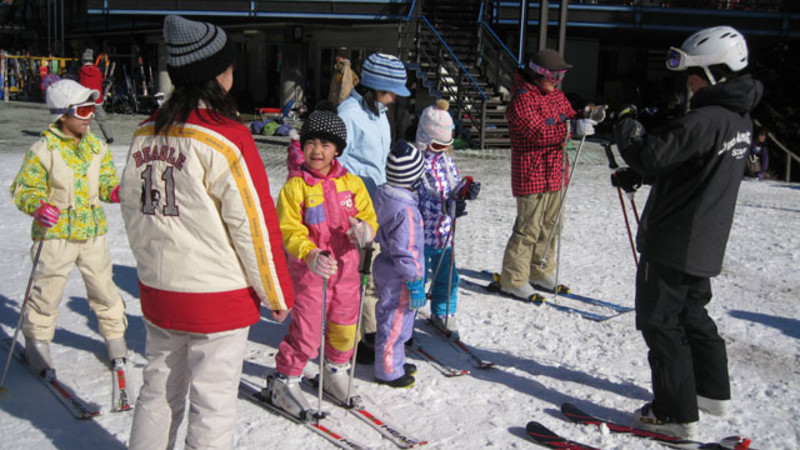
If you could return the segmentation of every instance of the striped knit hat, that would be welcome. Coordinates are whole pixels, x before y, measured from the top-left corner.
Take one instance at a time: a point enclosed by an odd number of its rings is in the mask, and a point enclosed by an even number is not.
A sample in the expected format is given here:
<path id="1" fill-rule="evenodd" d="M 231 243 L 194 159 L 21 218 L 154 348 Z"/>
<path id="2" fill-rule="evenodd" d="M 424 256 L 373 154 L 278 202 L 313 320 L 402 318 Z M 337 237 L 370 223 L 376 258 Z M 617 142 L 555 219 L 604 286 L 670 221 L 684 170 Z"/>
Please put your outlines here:
<path id="1" fill-rule="evenodd" d="M 335 144 L 337 148 L 337 156 L 340 156 L 346 146 L 347 132 L 346 126 L 343 120 L 335 113 L 331 111 L 318 110 L 311 113 L 308 118 L 304 122 L 300 132 L 300 138 L 301 146 L 303 146 L 307 140 L 318 138 L 327 140 Z"/>
<path id="2" fill-rule="evenodd" d="M 419 120 L 416 135 L 416 142 L 418 147 L 422 149 L 427 149 L 430 144 L 434 143 L 445 146 L 450 146 L 454 142 L 453 133 L 453 119 L 448 111 L 449 107 L 449 101 L 440 98 L 435 104 L 424 109 Z"/>
<path id="3" fill-rule="evenodd" d="M 236 48 L 229 40 L 224 30 L 210 23 L 192 21 L 176 15 L 170 15 L 165 18 L 163 30 L 167 53 L 166 62 L 171 81 L 174 85 L 179 86 L 202 83 L 212 79 L 226 70 L 236 58 Z"/>
<path id="4" fill-rule="evenodd" d="M 424 167 L 424 160 L 420 151 L 403 139 L 400 139 L 392 145 L 390 154 L 387 159 L 386 174 L 387 184 L 398 187 L 402 187 L 412 189 L 415 183 L 423 173 Z"/>
<path id="5" fill-rule="evenodd" d="M 392 55 L 381 53 L 372 53 L 365 61 L 362 67 L 361 84 L 369 88 L 376 90 L 392 92 L 399 96 L 406 97 L 410 95 L 410 91 L 406 87 L 407 74 L 404 64 L 396 57 Z"/>

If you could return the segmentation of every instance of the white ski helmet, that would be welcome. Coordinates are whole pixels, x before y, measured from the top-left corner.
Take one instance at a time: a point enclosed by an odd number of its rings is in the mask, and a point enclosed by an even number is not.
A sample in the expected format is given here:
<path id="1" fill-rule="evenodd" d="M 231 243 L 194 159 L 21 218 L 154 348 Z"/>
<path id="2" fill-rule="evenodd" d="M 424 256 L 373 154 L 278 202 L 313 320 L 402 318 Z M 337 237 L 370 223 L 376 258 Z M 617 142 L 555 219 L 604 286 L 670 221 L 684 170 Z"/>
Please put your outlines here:
<path id="1" fill-rule="evenodd" d="M 683 71 L 691 67 L 702 67 L 712 84 L 716 82 L 708 68 L 709 66 L 724 64 L 733 72 L 740 71 L 748 65 L 748 51 L 746 41 L 740 32 L 729 26 L 718 26 L 701 30 L 693 34 L 684 41 L 680 49 L 671 47 L 667 54 L 666 65 L 669 70 L 678 71 Z"/>

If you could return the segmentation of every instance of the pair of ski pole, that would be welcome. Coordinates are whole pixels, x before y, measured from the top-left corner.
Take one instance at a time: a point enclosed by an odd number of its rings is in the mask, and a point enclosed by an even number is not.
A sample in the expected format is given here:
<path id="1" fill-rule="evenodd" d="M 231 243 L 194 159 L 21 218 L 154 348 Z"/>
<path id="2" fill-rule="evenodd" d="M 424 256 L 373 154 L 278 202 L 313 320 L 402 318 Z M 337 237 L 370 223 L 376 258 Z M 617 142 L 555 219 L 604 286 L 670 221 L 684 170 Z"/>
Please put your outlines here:
<path id="1" fill-rule="evenodd" d="M 371 243 L 364 247 L 364 255 L 359 268 L 359 272 L 361 275 L 361 290 L 359 307 L 357 313 L 358 320 L 354 336 L 353 349 L 347 392 L 345 402 L 345 406 L 351 406 L 351 394 L 353 386 L 358 346 L 358 341 L 362 323 L 362 318 L 361 314 L 363 307 L 369 276 L 371 272 L 371 265 L 374 248 Z M 320 367 L 318 389 L 318 407 L 316 417 L 317 421 L 324 417 L 322 413 L 322 405 L 324 382 L 325 344 L 327 325 L 327 295 L 328 279 L 323 280 L 322 304 L 321 337 L 319 367 Z M 331 254 L 327 250 L 321 253 L 327 257 Z"/>

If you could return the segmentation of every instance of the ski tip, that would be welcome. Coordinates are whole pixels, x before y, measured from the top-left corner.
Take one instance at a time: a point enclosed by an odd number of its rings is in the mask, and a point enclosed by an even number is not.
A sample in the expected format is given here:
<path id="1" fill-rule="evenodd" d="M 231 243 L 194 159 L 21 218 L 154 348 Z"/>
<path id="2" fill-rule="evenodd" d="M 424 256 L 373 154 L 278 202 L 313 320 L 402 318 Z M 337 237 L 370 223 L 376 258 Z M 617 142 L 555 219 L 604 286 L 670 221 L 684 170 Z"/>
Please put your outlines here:
<path id="1" fill-rule="evenodd" d="M 557 287 L 557 293 L 562 294 L 571 294 L 572 292 L 570 288 L 564 285 L 560 284 Z"/>
<path id="2" fill-rule="evenodd" d="M 529 297 L 529 301 L 537 305 L 538 306 L 544 304 L 546 301 L 546 297 L 540 294 L 536 293 L 537 294 L 534 294 Z"/>

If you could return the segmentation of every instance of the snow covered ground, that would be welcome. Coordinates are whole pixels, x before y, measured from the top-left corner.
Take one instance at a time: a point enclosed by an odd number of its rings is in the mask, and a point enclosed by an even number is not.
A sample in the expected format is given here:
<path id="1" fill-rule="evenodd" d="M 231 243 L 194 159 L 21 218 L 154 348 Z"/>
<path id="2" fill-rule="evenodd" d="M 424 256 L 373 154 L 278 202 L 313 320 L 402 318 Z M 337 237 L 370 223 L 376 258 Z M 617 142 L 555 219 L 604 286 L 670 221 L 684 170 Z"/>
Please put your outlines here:
<path id="1" fill-rule="evenodd" d="M 534 418 L 559 433 L 597 447 L 615 449 L 657 449 L 661 445 L 629 437 L 610 435 L 564 421 L 557 409 L 562 402 L 572 401 L 595 415 L 626 422 L 631 412 L 650 399 L 650 377 L 644 341 L 635 329 L 632 312 L 599 324 L 555 309 L 489 295 L 462 284 L 459 296 L 459 321 L 463 340 L 497 367 L 458 378 L 445 378 L 426 363 L 412 358 L 419 367 L 416 386 L 409 390 L 394 390 L 373 384 L 371 368 L 359 367 L 356 384 L 373 410 L 414 436 L 428 439 L 432 448 L 536 448 L 524 435 L 524 425 Z M 758 449 L 800 449 L 800 244 L 800 186 L 771 181 L 759 182 L 748 179 L 743 184 L 722 274 L 712 281 L 715 296 L 709 308 L 728 344 L 733 394 L 733 414 L 727 420 L 701 414 L 701 439 L 714 440 L 733 434 L 748 435 Z M 6 385 L 10 391 L 0 398 L 0 449 L 125 449 L 133 413 L 110 413 L 111 379 L 95 317 L 88 308 L 82 281 L 76 271 L 67 283 L 52 351 L 60 378 L 72 384 L 81 396 L 101 406 L 105 414 L 91 421 L 77 421 L 19 364 L 12 362 Z M 635 267 L 616 190 L 612 188 L 599 144 L 586 144 L 566 201 L 566 226 L 561 245 L 560 281 L 583 293 L 633 307 Z M 460 152 L 456 159 L 463 173 L 483 182 L 480 198 L 468 207 L 468 215 L 458 221 L 455 256 L 462 277 L 481 282 L 480 270 L 498 270 L 514 218 L 514 202 L 510 194 L 509 161 L 506 152 Z M 0 205 L 0 231 L 3 237 L 0 264 L 0 339 L 12 336 L 30 271 L 30 218 L 17 211 L 6 193 Z M 127 305 L 129 324 L 127 338 L 133 353 L 129 366 L 129 384 L 138 392 L 144 360 L 144 328 L 137 294 L 135 264 L 127 242 L 118 206 L 106 206 L 111 228 L 109 235 L 115 278 Z M 240 404 L 235 447 L 241 449 L 304 449 L 331 448 L 322 438 L 243 400 Z M 7 190 L 27 149 L 47 123 L 43 105 L 1 103 L 0 114 L 0 187 Z M 275 349 L 288 328 L 264 316 L 251 330 L 243 376 L 257 383 L 274 364 Z M 285 177 L 285 139 L 257 137 L 275 198 Z M 372 448 L 394 448 L 353 417 L 333 408 L 332 426 Z M 133 128 L 142 117 L 111 116 L 118 140 L 113 146 L 117 168 L 122 169 Z M 471 368 L 467 360 L 419 326 L 418 341 L 452 365 Z M 564 305 L 605 313 L 610 311 L 559 298 Z M 648 190 L 644 187 L 635 197 L 642 210 Z M 306 373 L 316 373 L 316 364 L 311 363 Z"/>

